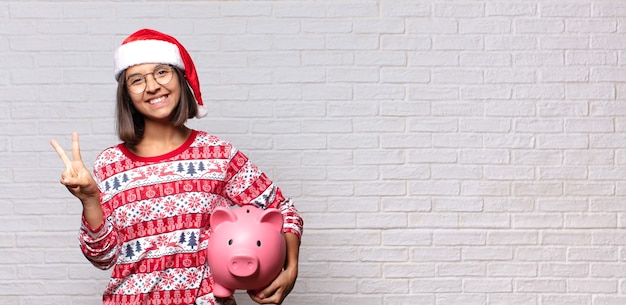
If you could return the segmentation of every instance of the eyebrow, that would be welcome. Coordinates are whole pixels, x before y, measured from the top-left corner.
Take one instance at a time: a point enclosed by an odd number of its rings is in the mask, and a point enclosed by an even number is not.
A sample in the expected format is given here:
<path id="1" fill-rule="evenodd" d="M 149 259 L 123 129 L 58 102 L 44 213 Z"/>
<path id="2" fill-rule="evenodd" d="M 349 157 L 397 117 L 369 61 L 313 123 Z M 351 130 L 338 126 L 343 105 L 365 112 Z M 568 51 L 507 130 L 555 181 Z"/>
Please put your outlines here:
<path id="1" fill-rule="evenodd" d="M 143 74 L 139 73 L 135 73 L 133 74 L 132 74 L 128 76 L 127 77 L 126 79 L 128 80 L 129 79 L 136 76 L 143 76 Z"/>
<path id="2" fill-rule="evenodd" d="M 142 73 L 137 72 L 127 76 L 126 79 L 127 80 L 131 78 L 131 77 L 138 76 L 146 76 L 144 75 L 154 73 L 155 70 L 160 67 L 165 66 L 170 66 L 167 64 L 159 64 L 155 65 L 151 72 L 145 73 L 142 74 Z"/>

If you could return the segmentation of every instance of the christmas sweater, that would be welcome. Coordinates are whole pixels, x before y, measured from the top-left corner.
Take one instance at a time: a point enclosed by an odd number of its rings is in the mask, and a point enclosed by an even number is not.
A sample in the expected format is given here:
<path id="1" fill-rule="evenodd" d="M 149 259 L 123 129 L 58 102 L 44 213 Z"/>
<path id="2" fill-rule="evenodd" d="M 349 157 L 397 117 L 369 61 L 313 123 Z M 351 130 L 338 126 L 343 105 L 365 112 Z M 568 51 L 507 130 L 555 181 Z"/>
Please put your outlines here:
<path id="1" fill-rule="evenodd" d="M 98 185 L 104 217 L 103 223 L 96 229 L 91 229 L 83 218 L 79 239 L 82 252 L 93 265 L 101 269 L 113 269 L 103 296 L 103 304 L 161 304 L 235 304 L 233 299 L 216 299 L 212 293 L 212 277 L 206 262 L 206 251 L 210 234 L 209 216 L 216 207 L 249 204 L 254 204 L 262 208 L 277 208 L 283 213 L 285 231 L 301 236 L 303 222 L 291 200 L 285 198 L 278 187 L 243 154 L 229 143 L 204 132 L 193 130 L 188 140 L 179 148 L 162 156 L 152 157 L 141 157 L 132 153 L 122 144 L 107 148 L 97 156 L 94 166 L 94 177 Z"/>

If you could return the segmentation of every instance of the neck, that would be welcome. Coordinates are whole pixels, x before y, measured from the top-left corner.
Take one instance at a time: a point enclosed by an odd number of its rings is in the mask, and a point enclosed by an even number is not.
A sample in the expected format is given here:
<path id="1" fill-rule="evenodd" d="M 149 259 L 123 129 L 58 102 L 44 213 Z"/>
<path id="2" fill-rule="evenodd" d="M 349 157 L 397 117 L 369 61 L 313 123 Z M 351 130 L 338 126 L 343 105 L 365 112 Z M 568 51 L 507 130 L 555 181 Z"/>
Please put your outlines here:
<path id="1" fill-rule="evenodd" d="M 131 149 L 134 153 L 140 156 L 156 156 L 165 154 L 174 150 L 182 145 L 187 140 L 191 133 L 191 129 L 185 126 L 175 127 L 170 124 L 163 124 L 146 121 L 144 133 L 140 142 Z"/>

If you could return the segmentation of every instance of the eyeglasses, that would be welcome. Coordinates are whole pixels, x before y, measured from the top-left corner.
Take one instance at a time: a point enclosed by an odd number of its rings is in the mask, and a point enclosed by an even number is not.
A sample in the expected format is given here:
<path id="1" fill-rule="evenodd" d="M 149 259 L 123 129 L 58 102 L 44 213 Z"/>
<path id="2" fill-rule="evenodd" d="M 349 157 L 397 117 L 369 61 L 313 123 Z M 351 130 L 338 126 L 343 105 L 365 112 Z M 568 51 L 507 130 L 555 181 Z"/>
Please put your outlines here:
<path id="1" fill-rule="evenodd" d="M 146 75 L 152 75 L 154 79 L 158 84 L 162 85 L 166 85 L 172 80 L 174 72 L 172 67 L 168 65 L 160 65 L 156 66 L 153 72 L 145 74 L 133 74 L 128 77 L 126 81 L 128 90 L 134 94 L 140 94 L 144 92 L 146 88 L 147 84 Z"/>

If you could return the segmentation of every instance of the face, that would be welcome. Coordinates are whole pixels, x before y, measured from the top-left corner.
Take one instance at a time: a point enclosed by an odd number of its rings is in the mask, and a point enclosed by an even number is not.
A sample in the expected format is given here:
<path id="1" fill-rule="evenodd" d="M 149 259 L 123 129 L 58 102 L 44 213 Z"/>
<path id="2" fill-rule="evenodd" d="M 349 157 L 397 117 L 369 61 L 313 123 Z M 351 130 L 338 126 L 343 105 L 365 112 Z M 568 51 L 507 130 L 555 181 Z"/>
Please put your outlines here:
<path id="1" fill-rule="evenodd" d="M 167 121 L 174 111 L 178 104 L 180 99 L 181 91 L 177 74 L 167 65 L 149 63 L 132 66 L 126 69 L 125 75 L 126 85 L 129 95 L 134 106 L 147 120 L 163 121 Z M 173 75 L 170 81 L 164 84 L 162 77 L 163 73 L 167 73 L 168 67 Z M 137 93 L 142 87 L 142 82 L 145 82 L 145 91 Z"/>

